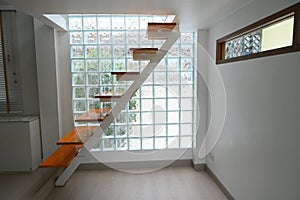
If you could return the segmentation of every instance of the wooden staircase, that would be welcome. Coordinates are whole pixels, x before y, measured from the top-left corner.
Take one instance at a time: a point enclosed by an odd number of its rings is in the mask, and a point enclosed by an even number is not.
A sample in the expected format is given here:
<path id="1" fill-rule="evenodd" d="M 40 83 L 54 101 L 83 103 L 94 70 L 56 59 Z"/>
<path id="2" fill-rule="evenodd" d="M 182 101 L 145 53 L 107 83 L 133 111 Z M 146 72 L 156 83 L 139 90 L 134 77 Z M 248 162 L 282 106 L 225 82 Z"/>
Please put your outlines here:
<path id="1" fill-rule="evenodd" d="M 160 48 L 132 48 L 131 50 L 134 61 L 148 60 L 148 63 L 141 72 L 111 72 L 111 74 L 116 76 L 117 81 L 130 81 L 132 82 L 125 93 L 121 94 L 111 93 L 105 93 L 97 94 L 93 97 L 101 100 L 99 102 L 116 102 L 113 108 L 109 108 L 91 109 L 81 115 L 74 120 L 77 122 L 99 122 L 100 126 L 97 127 L 93 126 L 89 127 L 90 126 L 77 127 L 70 132 L 57 142 L 59 146 L 57 150 L 44 161 L 40 165 L 40 167 L 66 167 L 64 171 L 60 176 L 55 183 L 56 186 L 63 186 L 81 163 L 88 163 L 99 162 L 92 156 L 90 151 L 97 142 L 104 132 L 111 124 L 118 115 L 125 107 L 133 95 L 141 86 L 160 62 L 179 37 L 178 26 L 176 23 L 148 23 L 147 35 L 148 39 L 155 40 L 165 40 L 165 41 Z"/>

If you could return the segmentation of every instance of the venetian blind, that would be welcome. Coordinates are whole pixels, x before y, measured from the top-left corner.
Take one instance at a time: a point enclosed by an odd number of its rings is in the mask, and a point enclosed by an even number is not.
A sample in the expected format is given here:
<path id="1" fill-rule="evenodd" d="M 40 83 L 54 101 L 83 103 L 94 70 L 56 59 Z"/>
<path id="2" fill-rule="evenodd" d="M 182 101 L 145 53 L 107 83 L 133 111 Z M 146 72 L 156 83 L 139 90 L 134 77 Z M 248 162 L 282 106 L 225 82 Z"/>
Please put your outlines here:
<path id="1" fill-rule="evenodd" d="M 20 75 L 19 70 L 17 48 L 17 44 L 16 12 L 14 11 L 1 11 L 0 14 L 0 60 L 0 113 L 8 113 L 6 114 L 15 113 L 22 113 L 22 93 Z"/>

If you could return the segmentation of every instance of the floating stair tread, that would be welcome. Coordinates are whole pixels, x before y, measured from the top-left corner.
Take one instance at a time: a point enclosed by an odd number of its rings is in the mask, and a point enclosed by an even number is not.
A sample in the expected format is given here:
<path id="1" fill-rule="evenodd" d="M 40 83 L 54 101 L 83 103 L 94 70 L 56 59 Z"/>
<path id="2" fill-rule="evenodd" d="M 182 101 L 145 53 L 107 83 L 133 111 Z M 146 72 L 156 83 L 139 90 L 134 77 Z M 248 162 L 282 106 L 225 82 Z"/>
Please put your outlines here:
<path id="1" fill-rule="evenodd" d="M 112 75 L 138 75 L 141 73 L 139 72 L 111 72 Z"/>
<path id="2" fill-rule="evenodd" d="M 56 167 L 67 167 L 77 154 L 82 145 L 62 145 L 52 154 L 44 161 L 41 163 L 39 167 L 43 168 Z"/>
<path id="3" fill-rule="evenodd" d="M 97 94 L 93 97 L 96 98 L 121 98 L 122 96 L 122 94 L 107 93 L 103 93 L 101 94 Z"/>
<path id="4" fill-rule="evenodd" d="M 136 79 L 140 74 L 140 72 L 136 72 L 130 71 L 132 72 L 111 72 L 112 75 L 116 75 L 117 81 L 132 81 Z"/>
<path id="5" fill-rule="evenodd" d="M 107 114 L 105 113 L 109 113 L 111 109 L 109 108 L 104 108 L 102 109 L 92 109 L 87 111 L 75 119 L 75 122 L 98 122 L 103 121 L 103 117 Z"/>
<path id="6" fill-rule="evenodd" d="M 149 22 L 148 25 L 147 31 L 171 31 L 175 28 L 176 24 L 177 23 L 163 23 Z"/>
<path id="7" fill-rule="evenodd" d="M 81 126 L 75 128 L 62 138 L 58 141 L 57 142 L 58 145 L 69 145 L 80 144 L 84 144 L 93 133 L 96 129 L 98 127 L 94 126 Z"/>
<path id="8" fill-rule="evenodd" d="M 158 48 L 130 48 L 130 50 L 133 54 L 148 53 L 156 53 L 158 50 Z"/>

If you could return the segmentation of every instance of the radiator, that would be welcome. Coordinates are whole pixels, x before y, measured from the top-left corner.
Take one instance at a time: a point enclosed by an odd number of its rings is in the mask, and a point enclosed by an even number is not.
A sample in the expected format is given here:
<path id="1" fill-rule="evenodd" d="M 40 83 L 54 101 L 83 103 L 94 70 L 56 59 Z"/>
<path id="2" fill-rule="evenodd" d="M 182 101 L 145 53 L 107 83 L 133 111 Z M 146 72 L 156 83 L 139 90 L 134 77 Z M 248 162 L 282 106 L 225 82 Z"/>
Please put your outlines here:
<path id="1" fill-rule="evenodd" d="M 36 169 L 39 165 L 41 161 L 41 142 L 39 122 L 39 118 L 36 116 L 6 116 L 4 117 L 0 117 L 0 171 L 32 171 Z"/>

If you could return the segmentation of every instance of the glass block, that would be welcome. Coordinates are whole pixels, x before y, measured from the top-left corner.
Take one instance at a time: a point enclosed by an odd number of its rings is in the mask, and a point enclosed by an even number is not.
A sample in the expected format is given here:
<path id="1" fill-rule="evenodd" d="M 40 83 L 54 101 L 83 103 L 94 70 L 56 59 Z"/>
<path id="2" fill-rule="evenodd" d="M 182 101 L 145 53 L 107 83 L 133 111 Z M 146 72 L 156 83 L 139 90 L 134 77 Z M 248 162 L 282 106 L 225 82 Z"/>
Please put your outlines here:
<path id="1" fill-rule="evenodd" d="M 182 72 L 181 75 L 181 83 L 184 84 L 192 84 L 193 80 L 193 72 Z"/>
<path id="2" fill-rule="evenodd" d="M 127 126 L 125 126 L 115 125 L 116 138 L 117 137 L 127 137 Z"/>
<path id="3" fill-rule="evenodd" d="M 86 110 L 86 102 L 84 101 L 74 101 L 73 107 L 74 105 L 73 110 L 75 112 L 85 112 Z"/>
<path id="4" fill-rule="evenodd" d="M 97 37 L 97 32 L 95 31 L 91 32 L 84 32 L 85 40 L 85 44 L 96 44 L 98 42 Z"/>
<path id="5" fill-rule="evenodd" d="M 114 137 L 114 128 L 115 127 L 111 126 L 104 132 L 102 137 L 105 138 L 110 137 Z"/>
<path id="6" fill-rule="evenodd" d="M 83 72 L 84 70 L 84 60 L 71 60 L 72 70 L 72 72 Z"/>
<path id="7" fill-rule="evenodd" d="M 138 111 L 139 109 L 139 99 L 131 99 L 128 104 L 129 107 L 128 107 L 130 111 Z"/>
<path id="8" fill-rule="evenodd" d="M 142 149 L 145 150 L 149 150 L 154 148 L 153 142 L 153 138 L 142 138 Z"/>
<path id="9" fill-rule="evenodd" d="M 84 53 L 83 46 L 71 46 L 71 58 L 82 58 L 84 57 Z"/>
<path id="10" fill-rule="evenodd" d="M 112 65 L 112 61 L 110 60 L 100 60 L 100 68 L 102 72 L 111 72 L 113 69 Z"/>
<path id="11" fill-rule="evenodd" d="M 144 45 L 142 46 L 145 47 L 152 47 L 153 40 L 152 42 L 152 40 L 148 40 L 148 38 L 146 36 L 147 33 L 144 31 L 143 31 L 139 32 L 139 34 L 140 38 L 139 36 L 140 40 L 139 44 L 140 43 Z M 147 44 L 152 46 L 146 46 L 144 44 Z"/>
<path id="12" fill-rule="evenodd" d="M 82 17 L 70 17 L 69 20 L 69 30 L 82 30 Z"/>
<path id="13" fill-rule="evenodd" d="M 167 74 L 168 84 L 179 84 L 180 82 L 179 76 L 179 72 L 168 72 Z"/>
<path id="14" fill-rule="evenodd" d="M 88 94 L 87 97 L 90 98 L 95 98 L 93 97 L 97 94 L 99 94 L 99 87 L 87 87 Z M 97 101 L 99 101 L 98 99 Z"/>
<path id="15" fill-rule="evenodd" d="M 141 30 L 147 29 L 148 25 L 148 22 L 153 22 L 153 20 L 152 16 L 143 16 L 141 17 L 140 18 L 140 29 L 143 29 Z"/>
<path id="16" fill-rule="evenodd" d="M 137 17 L 131 16 L 133 17 L 126 17 L 126 29 L 128 30 L 132 30 L 139 29 L 139 18 Z"/>
<path id="17" fill-rule="evenodd" d="M 87 77 L 87 85 L 99 85 L 99 77 L 98 73 L 88 73 L 86 79 Z"/>
<path id="18" fill-rule="evenodd" d="M 139 36 L 138 33 L 140 32 L 136 31 L 128 31 L 127 34 L 127 43 L 130 44 L 138 44 L 139 40 Z"/>
<path id="19" fill-rule="evenodd" d="M 81 44 L 83 43 L 83 39 L 82 32 L 70 32 L 70 44 Z"/>
<path id="20" fill-rule="evenodd" d="M 122 124 L 126 124 L 127 122 L 127 113 L 123 112 L 122 112 L 116 117 L 115 122 L 116 123 L 120 124 L 121 123 Z"/>
<path id="21" fill-rule="evenodd" d="M 190 136 L 188 137 L 181 137 L 180 140 L 180 147 L 183 148 L 192 148 L 192 137 Z"/>
<path id="22" fill-rule="evenodd" d="M 156 124 L 154 127 L 154 133 L 155 137 L 165 137 L 167 136 L 166 131 L 166 125 L 164 124 Z"/>
<path id="23" fill-rule="evenodd" d="M 155 106 L 156 113 L 155 111 L 154 116 L 155 116 L 154 118 L 155 122 L 154 120 L 155 124 L 165 124 L 167 121 L 167 112 L 162 112 L 163 111 L 167 111 L 161 108 L 163 107 L 156 105 Z M 160 112 L 157 112 L 158 109 Z"/>
<path id="24" fill-rule="evenodd" d="M 128 146 L 127 139 L 116 139 L 116 150 L 127 150 L 128 148 Z"/>
<path id="25" fill-rule="evenodd" d="M 179 125 L 177 124 L 168 124 L 167 127 L 168 132 L 168 136 L 178 136 L 179 134 Z"/>
<path id="26" fill-rule="evenodd" d="M 260 30 L 244 35 L 243 38 L 243 55 L 246 55 L 259 52 L 261 51 L 261 42 L 262 34 L 261 30 Z"/>
<path id="27" fill-rule="evenodd" d="M 153 124 L 153 120 L 154 122 L 153 117 L 153 113 L 151 112 L 141 112 L 141 120 L 142 124 Z"/>
<path id="28" fill-rule="evenodd" d="M 193 110 L 193 99 L 191 98 L 181 98 L 181 110 Z"/>
<path id="29" fill-rule="evenodd" d="M 225 59 L 227 59 L 235 57 L 241 56 L 243 51 L 243 38 L 241 35 L 241 37 L 234 39 L 230 41 L 227 41 L 225 44 L 225 53 L 226 51 Z"/>
<path id="30" fill-rule="evenodd" d="M 113 91 L 113 90 L 112 86 L 101 86 L 100 89 L 100 93 L 104 94 L 108 93 L 112 93 Z"/>
<path id="31" fill-rule="evenodd" d="M 109 45 L 101 45 L 99 48 L 99 57 L 102 58 L 111 58 L 112 53 L 111 50 L 111 46 Z"/>
<path id="32" fill-rule="evenodd" d="M 113 151 L 115 148 L 115 139 L 111 138 L 112 139 L 103 139 L 103 151 Z"/>
<path id="33" fill-rule="evenodd" d="M 113 16 L 112 19 L 112 29 L 115 30 L 124 30 L 125 28 L 125 21 L 123 16 Z"/>
<path id="34" fill-rule="evenodd" d="M 113 53 L 114 58 L 123 58 L 125 57 L 127 52 L 124 46 L 114 46 L 113 50 L 114 54 Z"/>
<path id="35" fill-rule="evenodd" d="M 100 85 L 104 85 L 104 84 L 108 85 L 112 85 L 113 81 L 113 75 L 112 77 L 111 73 L 101 73 L 100 76 Z"/>
<path id="36" fill-rule="evenodd" d="M 115 94 L 124 94 L 127 90 L 127 86 L 125 85 L 123 86 L 114 86 L 114 90 Z"/>
<path id="37" fill-rule="evenodd" d="M 85 98 L 86 94 L 85 88 L 81 87 L 74 87 L 73 90 L 73 97 L 74 99 Z"/>
<path id="38" fill-rule="evenodd" d="M 111 17 L 107 15 L 105 16 L 100 16 L 96 19 L 98 19 L 98 29 L 101 30 L 110 30 L 111 28 Z"/>
<path id="39" fill-rule="evenodd" d="M 192 85 L 181 85 L 181 97 L 193 97 L 193 90 Z"/>
<path id="40" fill-rule="evenodd" d="M 181 39 L 181 43 L 186 43 L 184 44 L 189 43 L 193 43 L 193 33 L 181 33 L 180 35 Z"/>
<path id="41" fill-rule="evenodd" d="M 153 87 L 151 86 L 142 86 L 141 90 L 142 96 L 142 97 L 147 98 L 152 98 L 153 96 Z"/>
<path id="42" fill-rule="evenodd" d="M 142 102 L 141 105 L 141 110 L 144 111 L 152 111 L 153 107 L 153 100 L 151 99 L 142 99 L 141 102 Z"/>
<path id="43" fill-rule="evenodd" d="M 125 42 L 125 32 L 123 31 L 119 31 L 115 32 L 112 32 L 113 43 L 116 44 L 124 44 Z"/>
<path id="44" fill-rule="evenodd" d="M 115 59 L 114 62 L 114 67 L 115 71 L 125 71 L 126 70 L 125 65 L 125 61 L 126 63 L 125 59 Z"/>
<path id="45" fill-rule="evenodd" d="M 85 30 L 96 30 L 97 28 L 97 22 L 96 17 L 83 17 L 83 26 Z"/>
<path id="46" fill-rule="evenodd" d="M 170 149 L 179 148 L 179 137 L 168 137 L 168 148 Z"/>
<path id="47" fill-rule="evenodd" d="M 93 146 L 92 150 L 97 151 L 101 151 L 103 149 L 102 140 L 103 139 L 99 139 L 95 145 Z"/>
<path id="48" fill-rule="evenodd" d="M 178 45 L 174 45 L 169 49 L 168 53 L 168 57 L 179 57 L 179 49 Z"/>
<path id="49" fill-rule="evenodd" d="M 168 85 L 167 89 L 167 93 L 169 98 L 176 97 L 174 98 L 180 97 L 179 86 L 180 85 Z"/>
<path id="50" fill-rule="evenodd" d="M 166 87 L 162 86 L 154 86 L 154 94 L 156 98 L 165 98 L 166 96 Z"/>
<path id="51" fill-rule="evenodd" d="M 86 46 L 85 49 L 85 57 L 88 58 L 96 58 L 98 55 L 98 47 L 96 46 Z"/>
<path id="52" fill-rule="evenodd" d="M 193 115 L 192 111 L 181 111 L 180 115 L 181 113 L 181 123 L 193 123 Z"/>
<path id="53" fill-rule="evenodd" d="M 166 145 L 167 147 L 166 142 L 166 138 L 164 137 L 160 138 L 155 138 L 155 149 L 166 149 Z"/>
<path id="54" fill-rule="evenodd" d="M 110 44 L 112 42 L 111 37 L 111 32 L 99 32 L 99 43 L 102 44 Z"/>
<path id="55" fill-rule="evenodd" d="M 179 60 L 178 58 L 174 59 L 169 59 L 167 60 L 168 64 L 167 69 L 169 71 L 179 71 L 180 67 Z"/>
<path id="56" fill-rule="evenodd" d="M 79 86 L 80 85 L 84 86 L 85 84 L 85 75 L 81 73 L 73 73 L 72 76 L 72 81 L 73 85 Z"/>
<path id="57" fill-rule="evenodd" d="M 179 123 L 179 111 L 171 112 L 169 110 L 168 115 L 168 123 Z"/>
<path id="58" fill-rule="evenodd" d="M 154 110 L 157 111 L 165 111 L 167 110 L 166 103 L 166 99 L 162 98 L 162 99 L 155 98 L 154 101 L 154 106 L 155 104 Z"/>
<path id="59" fill-rule="evenodd" d="M 134 62 L 131 58 L 131 60 L 127 60 L 127 65 L 128 71 L 138 71 L 139 69 L 139 63 L 135 61 Z"/>
<path id="60" fill-rule="evenodd" d="M 193 128 L 191 127 L 194 125 L 190 124 L 181 124 L 181 135 L 191 136 L 193 133 L 192 132 Z"/>
<path id="61" fill-rule="evenodd" d="M 141 136 L 141 126 L 139 125 L 131 124 L 130 123 L 128 127 L 129 133 L 129 138 L 138 138 L 136 137 L 140 138 Z"/>
<path id="62" fill-rule="evenodd" d="M 180 99 L 176 98 L 169 99 L 171 98 L 167 99 L 167 102 L 168 110 L 179 110 L 179 100 Z"/>
<path id="63" fill-rule="evenodd" d="M 91 109 L 99 109 L 100 107 L 100 101 L 98 100 L 91 100 L 89 101 L 88 102 L 88 107 L 89 111 Z"/>
<path id="64" fill-rule="evenodd" d="M 129 113 L 128 115 L 128 119 L 129 123 L 136 124 L 140 123 L 140 114 L 138 113 Z"/>
<path id="65" fill-rule="evenodd" d="M 141 148 L 141 139 L 129 139 L 129 150 L 140 150 Z"/>
<path id="66" fill-rule="evenodd" d="M 89 72 L 98 72 L 98 60 L 93 60 L 95 59 L 91 60 L 93 59 L 90 59 L 86 60 L 86 70 Z"/>
<path id="67" fill-rule="evenodd" d="M 166 84 L 167 82 L 166 72 L 154 72 L 154 83 L 157 84 Z"/>
<path id="68" fill-rule="evenodd" d="M 191 45 L 182 45 L 181 48 L 181 56 L 184 57 L 192 57 L 193 55 L 193 46 Z"/>
<path id="69" fill-rule="evenodd" d="M 193 68 L 193 60 L 188 58 L 184 58 L 182 59 L 181 60 L 181 70 L 192 70 Z"/>

